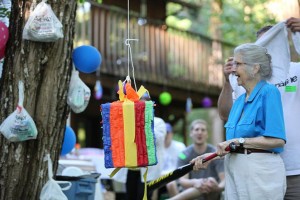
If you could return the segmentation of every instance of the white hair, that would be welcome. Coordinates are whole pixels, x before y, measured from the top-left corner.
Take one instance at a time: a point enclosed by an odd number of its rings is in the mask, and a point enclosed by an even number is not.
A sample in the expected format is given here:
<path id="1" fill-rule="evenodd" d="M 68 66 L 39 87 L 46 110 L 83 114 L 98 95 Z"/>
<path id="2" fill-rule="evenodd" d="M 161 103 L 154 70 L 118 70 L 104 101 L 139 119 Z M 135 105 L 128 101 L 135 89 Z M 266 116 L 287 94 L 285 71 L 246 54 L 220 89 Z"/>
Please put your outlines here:
<path id="1" fill-rule="evenodd" d="M 234 49 L 234 56 L 238 55 L 242 57 L 243 62 L 244 62 L 251 65 L 252 64 L 259 64 L 260 68 L 259 72 L 258 72 L 262 79 L 266 80 L 266 79 L 270 78 L 272 74 L 271 61 L 271 57 L 266 48 L 252 43 L 247 43 L 239 46 Z M 246 70 L 249 75 L 251 75 L 250 70 L 251 70 L 250 66 L 249 68 L 247 64 Z"/>

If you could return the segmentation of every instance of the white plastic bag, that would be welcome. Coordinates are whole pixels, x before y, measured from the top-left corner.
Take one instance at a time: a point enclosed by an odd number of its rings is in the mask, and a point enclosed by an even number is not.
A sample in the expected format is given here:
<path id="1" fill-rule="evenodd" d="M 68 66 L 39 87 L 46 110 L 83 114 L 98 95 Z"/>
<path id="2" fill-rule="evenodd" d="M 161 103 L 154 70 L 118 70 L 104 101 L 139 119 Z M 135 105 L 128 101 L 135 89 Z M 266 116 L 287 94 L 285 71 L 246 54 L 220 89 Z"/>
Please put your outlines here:
<path id="1" fill-rule="evenodd" d="M 38 4 L 32 13 L 31 13 L 27 22 L 25 25 L 23 32 L 23 39 L 31 40 L 33 41 L 48 42 L 52 42 L 58 40 L 59 38 L 63 38 L 62 24 L 61 23 L 52 10 L 50 5 L 46 4 L 46 0 L 43 0 L 42 2 Z"/>
<path id="2" fill-rule="evenodd" d="M 72 184 L 71 182 L 65 181 L 56 181 L 53 179 L 52 162 L 49 154 L 47 154 L 45 158 L 48 162 L 48 174 L 49 178 L 48 182 L 44 185 L 40 194 L 40 200 L 68 200 L 68 199 L 64 193 L 63 194 L 62 190 L 68 190 L 71 188 Z M 63 184 L 67 184 L 67 186 L 63 188 L 62 189 L 58 183 Z"/>
<path id="3" fill-rule="evenodd" d="M 0 127 L 0 131 L 9 141 L 13 142 L 26 141 L 24 140 L 36 139 L 37 135 L 37 129 L 35 124 L 33 120 L 26 110 L 23 106 L 24 94 L 24 86 L 22 81 L 19 81 L 19 102 L 16 110 L 6 118 Z"/>
<path id="4" fill-rule="evenodd" d="M 75 113 L 79 113 L 84 111 L 86 108 L 89 102 L 91 94 L 91 91 L 80 78 L 79 76 L 79 72 L 77 70 L 73 69 L 70 84 L 68 94 L 67 102 L 68 104 Z"/>

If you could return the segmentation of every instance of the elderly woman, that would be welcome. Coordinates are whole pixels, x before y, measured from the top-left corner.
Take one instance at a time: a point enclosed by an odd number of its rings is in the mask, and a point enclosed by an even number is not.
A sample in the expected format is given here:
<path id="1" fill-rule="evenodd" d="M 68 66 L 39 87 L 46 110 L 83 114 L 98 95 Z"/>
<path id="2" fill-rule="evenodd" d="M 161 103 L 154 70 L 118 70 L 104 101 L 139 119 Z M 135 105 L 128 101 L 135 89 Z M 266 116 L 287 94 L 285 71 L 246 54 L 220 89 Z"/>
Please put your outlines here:
<path id="1" fill-rule="evenodd" d="M 246 89 L 246 93 L 240 96 L 234 103 L 229 115 L 228 121 L 225 125 L 226 131 L 226 141 L 218 144 L 218 149 L 217 153 L 221 156 L 225 155 L 225 199 L 232 200 L 262 199 L 283 200 L 286 188 L 285 170 L 283 162 L 278 153 L 282 152 L 286 140 L 281 100 L 279 91 L 275 86 L 268 84 L 265 80 L 271 76 L 271 57 L 267 52 L 266 48 L 253 44 L 243 44 L 234 49 L 234 72 L 237 77 L 238 84 Z M 238 147 L 236 151 L 229 154 L 225 149 L 233 141 Z M 196 162 L 195 168 L 201 167 L 201 162 Z"/>

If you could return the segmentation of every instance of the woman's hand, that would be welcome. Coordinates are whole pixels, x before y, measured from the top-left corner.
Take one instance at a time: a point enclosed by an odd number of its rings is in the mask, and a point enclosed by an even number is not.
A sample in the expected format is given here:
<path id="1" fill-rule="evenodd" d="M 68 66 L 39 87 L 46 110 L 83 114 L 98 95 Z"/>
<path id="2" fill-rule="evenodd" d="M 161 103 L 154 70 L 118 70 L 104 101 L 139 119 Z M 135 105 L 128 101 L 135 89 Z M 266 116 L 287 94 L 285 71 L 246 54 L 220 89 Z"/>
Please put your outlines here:
<path id="1" fill-rule="evenodd" d="M 218 185 L 218 183 L 215 178 L 211 177 L 209 177 L 205 179 L 201 186 L 202 187 L 197 188 L 201 193 L 205 193 L 218 192 L 221 190 Z"/>
<path id="2" fill-rule="evenodd" d="M 223 156 L 224 156 L 229 153 L 230 153 L 230 150 L 226 150 L 226 149 L 232 142 L 236 144 L 239 143 L 235 140 L 237 139 L 232 139 L 234 140 L 230 140 L 222 142 L 217 145 L 217 152 L 218 156 L 222 157 Z"/>
<path id="3" fill-rule="evenodd" d="M 213 154 L 214 153 L 208 153 L 204 154 L 195 158 L 194 159 L 190 161 L 190 163 L 194 163 L 194 165 L 193 170 L 206 169 L 211 160 L 204 163 L 203 164 L 203 159 Z"/>
<path id="4" fill-rule="evenodd" d="M 234 70 L 233 65 L 233 57 L 229 57 L 226 61 L 226 62 L 223 68 L 223 73 L 227 81 L 228 79 L 229 81 L 229 73 L 230 75 L 233 71 Z"/>

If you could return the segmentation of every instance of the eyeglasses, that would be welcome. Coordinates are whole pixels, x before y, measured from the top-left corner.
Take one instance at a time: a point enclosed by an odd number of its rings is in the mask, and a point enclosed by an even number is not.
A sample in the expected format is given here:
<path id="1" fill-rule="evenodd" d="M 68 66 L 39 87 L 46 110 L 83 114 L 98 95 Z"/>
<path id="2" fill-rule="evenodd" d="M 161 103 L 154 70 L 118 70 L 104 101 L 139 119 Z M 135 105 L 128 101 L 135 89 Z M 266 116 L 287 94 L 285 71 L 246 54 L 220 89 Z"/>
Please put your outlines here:
<path id="1" fill-rule="evenodd" d="M 234 67 L 238 67 L 242 65 L 249 65 L 249 63 L 238 62 L 234 61 L 233 64 Z"/>

